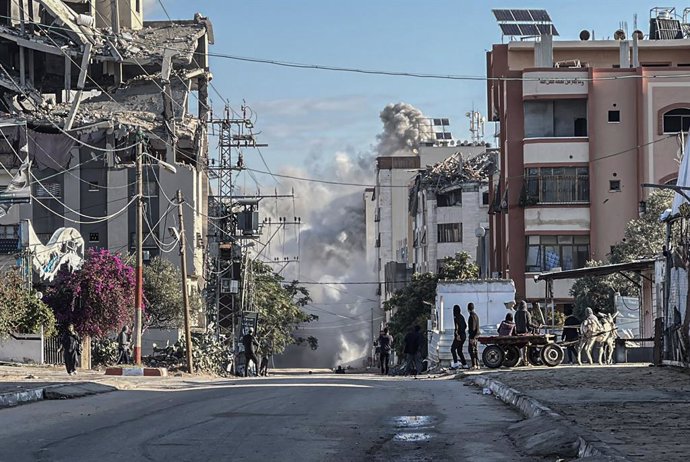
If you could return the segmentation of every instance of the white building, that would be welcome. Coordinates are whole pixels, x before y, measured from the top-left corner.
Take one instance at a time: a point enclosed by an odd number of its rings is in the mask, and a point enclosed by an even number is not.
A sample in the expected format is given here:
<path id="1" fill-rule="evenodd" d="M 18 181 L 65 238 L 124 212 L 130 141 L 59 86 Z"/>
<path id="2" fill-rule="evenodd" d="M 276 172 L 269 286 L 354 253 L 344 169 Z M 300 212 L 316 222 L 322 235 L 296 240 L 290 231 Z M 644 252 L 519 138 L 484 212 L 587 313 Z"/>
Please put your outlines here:
<path id="1" fill-rule="evenodd" d="M 488 179 L 493 170 L 492 154 L 484 153 L 470 157 L 458 152 L 432 167 L 418 173 L 410 190 L 410 216 L 412 220 L 412 250 L 407 262 L 412 264 L 414 272 L 439 272 L 443 259 L 464 251 L 471 255 L 481 266 L 483 275 L 486 275 L 486 241 L 487 237 L 489 200 L 488 187 Z M 479 167 L 478 171 L 471 167 Z"/>

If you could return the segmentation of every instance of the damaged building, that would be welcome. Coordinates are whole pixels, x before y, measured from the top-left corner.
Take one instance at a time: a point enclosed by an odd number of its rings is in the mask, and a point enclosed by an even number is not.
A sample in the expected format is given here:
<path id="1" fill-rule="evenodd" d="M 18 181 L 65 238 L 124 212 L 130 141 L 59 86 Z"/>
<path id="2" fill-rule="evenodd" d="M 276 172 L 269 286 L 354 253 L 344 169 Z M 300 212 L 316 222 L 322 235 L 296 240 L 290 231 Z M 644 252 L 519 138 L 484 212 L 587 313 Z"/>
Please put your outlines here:
<path id="1" fill-rule="evenodd" d="M 459 252 L 467 252 L 479 265 L 483 275 L 487 277 L 487 238 L 489 201 L 488 188 L 490 178 L 495 172 L 495 152 L 488 150 L 481 153 L 469 155 L 457 152 L 440 162 L 419 171 L 415 177 L 409 190 L 409 210 L 413 236 L 409 260 L 413 264 L 413 272 L 438 272 L 445 257 L 452 257 Z"/>
<path id="2" fill-rule="evenodd" d="M 185 199 L 184 218 L 189 254 L 188 263 L 189 285 L 196 290 L 202 289 L 208 201 L 207 134 L 209 68 L 207 47 L 214 42 L 211 21 L 197 13 L 192 20 L 144 21 L 141 0 L 6 0 L 0 2 L 0 156 L 0 188 L 9 184 L 27 157 L 31 162 L 31 203 L 12 206 L 0 220 L 2 250 L 14 247 L 7 239 L 17 239 L 20 220 L 30 219 L 37 236 L 45 243 L 58 227 L 77 227 L 88 247 L 106 248 L 114 252 L 131 253 L 135 247 L 135 158 L 142 154 L 145 210 L 144 260 L 160 255 L 180 264 L 174 241 L 167 228 L 176 226 L 175 191 L 182 190 Z M 169 163 L 174 169 L 162 168 Z"/>

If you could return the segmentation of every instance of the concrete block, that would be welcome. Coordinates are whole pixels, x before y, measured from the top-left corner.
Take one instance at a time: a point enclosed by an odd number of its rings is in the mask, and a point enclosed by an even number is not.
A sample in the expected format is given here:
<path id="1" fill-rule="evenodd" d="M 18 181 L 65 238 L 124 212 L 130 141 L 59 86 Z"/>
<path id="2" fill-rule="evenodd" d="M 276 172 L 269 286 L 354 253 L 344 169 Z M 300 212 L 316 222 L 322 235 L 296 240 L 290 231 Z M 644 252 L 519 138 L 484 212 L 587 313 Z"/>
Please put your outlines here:
<path id="1" fill-rule="evenodd" d="M 43 394 L 43 398 L 47 400 L 71 399 L 118 390 L 114 387 L 92 382 L 87 383 L 73 384 L 46 388 Z"/>

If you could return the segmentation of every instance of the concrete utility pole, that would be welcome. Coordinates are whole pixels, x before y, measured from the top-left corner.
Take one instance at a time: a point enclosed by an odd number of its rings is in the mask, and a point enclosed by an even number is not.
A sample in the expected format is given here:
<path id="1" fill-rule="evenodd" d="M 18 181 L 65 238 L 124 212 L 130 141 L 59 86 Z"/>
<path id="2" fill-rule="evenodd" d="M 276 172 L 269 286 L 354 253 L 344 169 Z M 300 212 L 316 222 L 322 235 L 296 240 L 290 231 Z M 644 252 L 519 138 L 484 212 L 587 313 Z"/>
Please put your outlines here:
<path id="1" fill-rule="evenodd" d="M 143 141 L 140 135 L 136 151 L 136 181 L 137 195 L 136 218 L 136 274 L 135 297 L 135 337 L 134 354 L 135 364 L 140 366 L 142 363 L 141 351 L 142 341 L 142 325 L 143 291 L 143 215 L 144 211 L 143 206 Z"/>
<path id="2" fill-rule="evenodd" d="M 182 284 L 182 288 L 184 307 L 184 318 L 186 349 L 186 355 L 189 374 L 192 374 L 194 369 L 193 364 L 192 347 L 193 348 L 191 335 L 190 320 L 189 297 L 188 293 L 187 278 L 186 245 L 184 225 L 183 206 L 184 201 L 182 190 L 177 190 L 177 194 L 179 225 L 179 238 L 181 262 Z"/>

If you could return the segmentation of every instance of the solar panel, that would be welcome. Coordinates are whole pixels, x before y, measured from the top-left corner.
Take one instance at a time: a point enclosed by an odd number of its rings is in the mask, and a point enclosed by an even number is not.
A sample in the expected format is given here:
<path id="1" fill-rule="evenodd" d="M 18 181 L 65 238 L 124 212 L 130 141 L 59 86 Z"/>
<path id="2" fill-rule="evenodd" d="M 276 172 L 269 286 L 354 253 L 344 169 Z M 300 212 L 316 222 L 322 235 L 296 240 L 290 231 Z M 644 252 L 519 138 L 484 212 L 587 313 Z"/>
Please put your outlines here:
<path id="1" fill-rule="evenodd" d="M 444 139 L 452 139 L 452 136 L 450 132 L 446 132 L 445 134 L 444 132 Z"/>
<path id="2" fill-rule="evenodd" d="M 434 126 L 438 126 L 442 125 L 442 123 L 441 119 L 436 118 L 434 119 L 433 120 L 433 124 Z"/>
<path id="3" fill-rule="evenodd" d="M 499 24 L 500 27 L 503 35 L 508 36 L 519 36 L 523 34 L 518 26 L 519 25 L 514 24 Z"/>
<path id="4" fill-rule="evenodd" d="M 554 25 L 552 24 L 537 24 L 536 27 L 538 28 L 539 32 L 540 35 L 549 34 L 555 36 L 559 35 Z"/>
<path id="5" fill-rule="evenodd" d="M 546 10 L 529 10 L 530 13 L 534 21 L 541 22 L 552 22 L 551 18 Z"/>
<path id="6" fill-rule="evenodd" d="M 511 10 L 501 9 L 493 9 L 492 11 L 497 21 L 513 21 L 515 20 L 511 12 Z"/>
<path id="7" fill-rule="evenodd" d="M 521 35 L 526 36 L 533 36 L 540 35 L 537 26 L 534 24 L 530 24 L 520 23 L 518 25 L 522 33 Z"/>
<path id="8" fill-rule="evenodd" d="M 511 11 L 516 21 L 531 21 L 533 20 L 529 12 L 529 10 L 524 10 L 516 9 Z"/>
<path id="9" fill-rule="evenodd" d="M 441 119 L 441 121 L 442 125 L 447 126 L 449 125 L 449 120 L 448 118 L 445 118 Z"/>

